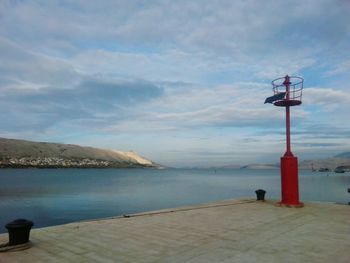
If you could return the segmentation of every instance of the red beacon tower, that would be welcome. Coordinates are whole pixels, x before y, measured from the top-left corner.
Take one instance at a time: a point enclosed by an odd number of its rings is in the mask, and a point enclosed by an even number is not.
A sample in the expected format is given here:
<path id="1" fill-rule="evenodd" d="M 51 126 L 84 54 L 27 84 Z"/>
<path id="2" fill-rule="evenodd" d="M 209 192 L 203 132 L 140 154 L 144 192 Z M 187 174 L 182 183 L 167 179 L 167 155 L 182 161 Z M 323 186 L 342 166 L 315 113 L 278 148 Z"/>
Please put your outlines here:
<path id="1" fill-rule="evenodd" d="M 280 162 L 281 178 L 281 190 L 282 200 L 278 203 L 282 206 L 293 207 L 303 207 L 303 203 L 299 201 L 298 171 L 298 160 L 296 156 L 294 156 L 291 150 L 290 131 L 290 107 L 293 106 L 301 105 L 302 101 L 303 82 L 303 78 L 285 75 L 285 77 L 279 78 L 272 81 L 274 95 L 266 99 L 264 103 L 272 103 L 276 106 L 281 107 L 285 107 L 286 111 L 286 151 Z"/>

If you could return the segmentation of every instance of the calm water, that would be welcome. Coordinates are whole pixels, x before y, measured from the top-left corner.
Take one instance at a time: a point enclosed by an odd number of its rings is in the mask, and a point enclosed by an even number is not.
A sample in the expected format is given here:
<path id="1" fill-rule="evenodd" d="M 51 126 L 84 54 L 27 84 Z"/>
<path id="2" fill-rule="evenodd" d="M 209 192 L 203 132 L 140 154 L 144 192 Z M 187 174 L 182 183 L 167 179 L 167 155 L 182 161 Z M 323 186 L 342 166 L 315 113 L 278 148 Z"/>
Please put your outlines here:
<path id="1" fill-rule="evenodd" d="M 246 197 L 255 198 L 255 189 L 262 188 L 267 191 L 266 199 L 280 199 L 280 179 L 278 170 L 224 170 L 176 169 L 155 170 L 149 169 L 0 169 L 0 232 L 7 232 L 3 225 L 17 218 L 26 218 L 34 221 L 36 227 L 55 225 L 80 220 L 98 218 L 179 206 L 203 203 L 218 200 Z M 346 191 L 350 186 L 350 174 L 318 173 L 313 173 L 309 171 L 300 171 L 300 190 L 301 200 L 329 201 L 347 204 L 350 200 L 350 194 Z"/>

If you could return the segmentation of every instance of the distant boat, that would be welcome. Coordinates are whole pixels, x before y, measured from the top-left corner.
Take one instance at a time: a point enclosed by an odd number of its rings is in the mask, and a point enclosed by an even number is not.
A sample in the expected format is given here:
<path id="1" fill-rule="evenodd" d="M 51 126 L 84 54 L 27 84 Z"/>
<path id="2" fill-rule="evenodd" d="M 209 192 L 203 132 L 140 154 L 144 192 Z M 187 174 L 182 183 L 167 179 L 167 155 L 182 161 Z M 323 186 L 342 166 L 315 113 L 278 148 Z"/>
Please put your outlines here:
<path id="1" fill-rule="evenodd" d="M 320 167 L 319 172 L 330 172 L 330 169 L 328 168 L 321 168 Z"/>
<path id="2" fill-rule="evenodd" d="M 335 168 L 334 171 L 336 173 L 345 173 L 346 171 L 344 166 L 339 166 Z"/>
<path id="3" fill-rule="evenodd" d="M 350 166 L 348 165 L 342 165 L 337 167 L 334 169 L 335 174 L 336 173 L 342 173 L 349 172 L 350 170 Z"/>

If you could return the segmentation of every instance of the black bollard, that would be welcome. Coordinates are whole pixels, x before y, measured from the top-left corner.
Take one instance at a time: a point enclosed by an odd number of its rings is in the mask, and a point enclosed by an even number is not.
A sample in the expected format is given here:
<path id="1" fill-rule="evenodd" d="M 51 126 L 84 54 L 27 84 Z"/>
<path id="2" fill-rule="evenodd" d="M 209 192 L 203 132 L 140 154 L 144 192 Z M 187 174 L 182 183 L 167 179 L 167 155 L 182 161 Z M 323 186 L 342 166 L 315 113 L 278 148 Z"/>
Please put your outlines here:
<path id="1" fill-rule="evenodd" d="M 255 191 L 257 196 L 257 200 L 262 201 L 266 200 L 264 199 L 266 191 L 262 189 L 259 189 Z"/>
<path id="2" fill-rule="evenodd" d="M 34 225 L 33 222 L 25 219 L 17 219 L 5 225 L 6 229 L 7 228 L 9 235 L 9 245 L 12 246 L 27 243 L 29 240 L 30 231 L 32 226 Z"/>

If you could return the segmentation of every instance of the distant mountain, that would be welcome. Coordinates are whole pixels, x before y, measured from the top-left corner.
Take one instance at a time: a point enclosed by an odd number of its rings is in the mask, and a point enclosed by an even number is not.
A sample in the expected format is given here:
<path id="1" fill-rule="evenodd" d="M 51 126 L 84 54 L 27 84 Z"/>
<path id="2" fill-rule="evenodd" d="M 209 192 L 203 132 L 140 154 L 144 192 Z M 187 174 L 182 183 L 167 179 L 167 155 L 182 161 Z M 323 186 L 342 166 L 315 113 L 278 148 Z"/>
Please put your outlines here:
<path id="1" fill-rule="evenodd" d="M 339 154 L 333 157 L 337 158 L 349 158 L 350 160 L 350 152 L 344 152 Z"/>
<path id="2" fill-rule="evenodd" d="M 299 168 L 302 169 L 312 169 L 319 170 L 322 168 L 327 168 L 331 170 L 335 170 L 337 167 L 344 166 L 349 166 L 350 164 L 350 158 L 342 158 L 336 157 L 338 158 L 333 157 L 333 158 L 320 159 L 314 160 L 306 160 L 299 163 Z"/>
<path id="3" fill-rule="evenodd" d="M 348 169 L 350 165 L 350 152 L 345 152 L 338 154 L 333 157 L 321 159 L 310 160 L 306 160 L 299 162 L 299 168 L 302 169 L 313 169 L 319 171 L 317 170 L 323 169 L 323 170 L 328 168 L 330 170 L 344 169 Z"/>
<path id="4" fill-rule="evenodd" d="M 0 138 L 0 167 L 57 167 L 62 168 L 67 167 L 115 167 L 119 168 L 138 167 L 152 167 L 159 168 L 159 165 L 151 161 L 140 156 L 136 153 L 131 151 L 127 152 L 101 149 L 90 147 L 85 147 L 76 145 L 42 142 L 36 142 L 30 141 Z"/>
<path id="5" fill-rule="evenodd" d="M 307 160 L 299 161 L 298 166 L 299 164 L 299 169 L 307 170 L 311 170 L 313 169 L 318 171 L 322 168 L 327 168 L 332 171 L 337 170 L 350 170 L 350 152 L 344 152 L 339 154 L 338 154 L 333 157 L 322 159 Z M 238 167 L 241 169 L 279 169 L 280 165 L 279 163 L 273 164 L 264 164 L 257 163 L 253 164 L 250 164 Z M 221 168 L 237 168 L 237 165 L 233 166 L 227 166 L 219 167 Z"/>
<path id="6" fill-rule="evenodd" d="M 350 168 L 350 152 L 346 152 L 338 154 L 336 156 L 328 158 L 323 159 L 307 160 L 301 161 L 300 159 L 298 163 L 299 169 L 307 170 L 311 170 L 313 169 L 318 171 L 322 168 L 327 168 L 332 171 L 336 170 L 338 167 L 338 169 L 349 170 Z M 279 170 L 280 164 L 279 163 L 275 164 L 251 164 L 240 167 L 243 169 L 274 169 L 278 168 Z"/>
<path id="7" fill-rule="evenodd" d="M 248 165 L 242 166 L 239 168 L 244 169 L 277 169 L 279 168 L 279 164 L 250 164 Z"/>

